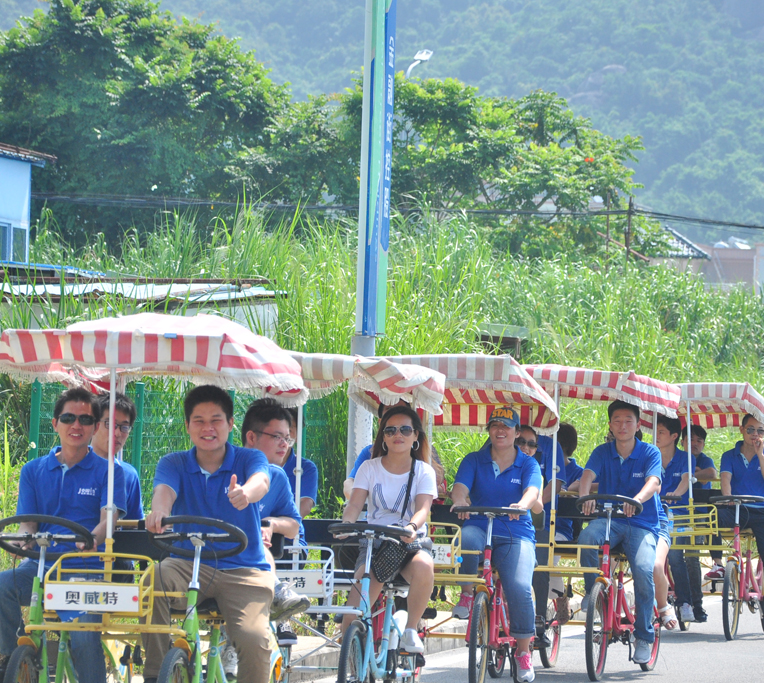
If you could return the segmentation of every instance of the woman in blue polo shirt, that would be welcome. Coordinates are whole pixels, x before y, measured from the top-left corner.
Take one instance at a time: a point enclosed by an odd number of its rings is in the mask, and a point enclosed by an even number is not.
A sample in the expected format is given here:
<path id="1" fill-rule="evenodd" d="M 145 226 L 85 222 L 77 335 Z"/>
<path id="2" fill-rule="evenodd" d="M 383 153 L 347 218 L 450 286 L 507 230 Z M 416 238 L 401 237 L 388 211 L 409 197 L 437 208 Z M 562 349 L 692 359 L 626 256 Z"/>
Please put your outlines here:
<path id="1" fill-rule="evenodd" d="M 479 451 L 468 454 L 460 465 L 452 492 L 453 507 L 470 505 L 501 507 L 515 506 L 530 509 L 539 499 L 542 482 L 539 464 L 514 445 L 520 418 L 511 405 L 494 409 L 487 426 L 491 442 Z M 535 679 L 532 662 L 531 640 L 535 633 L 532 582 L 535 559 L 535 533 L 530 513 L 511 517 L 495 518 L 493 526 L 493 562 L 499 573 L 507 602 L 510 621 L 510 633 L 518 642 L 516 660 L 518 667 L 518 680 L 528 682 Z M 474 515 L 465 520 L 462 530 L 462 547 L 466 550 L 481 550 L 485 548 L 487 520 L 483 515 Z M 452 612 L 457 618 L 468 618 L 473 599 L 473 588 L 463 585 L 461 599 Z M 477 574 L 478 555 L 463 555 L 462 571 L 466 574 Z"/>

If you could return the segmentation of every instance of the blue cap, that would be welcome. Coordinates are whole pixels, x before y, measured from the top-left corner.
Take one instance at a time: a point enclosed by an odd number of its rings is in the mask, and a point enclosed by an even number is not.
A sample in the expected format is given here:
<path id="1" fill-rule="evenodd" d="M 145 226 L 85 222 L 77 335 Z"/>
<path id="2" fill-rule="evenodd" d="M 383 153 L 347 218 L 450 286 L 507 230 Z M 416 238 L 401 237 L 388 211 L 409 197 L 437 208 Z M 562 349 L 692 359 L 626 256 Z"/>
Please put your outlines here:
<path id="1" fill-rule="evenodd" d="M 520 416 L 511 405 L 495 407 L 488 421 L 489 426 L 491 422 L 500 422 L 510 428 L 515 428 L 520 426 Z"/>

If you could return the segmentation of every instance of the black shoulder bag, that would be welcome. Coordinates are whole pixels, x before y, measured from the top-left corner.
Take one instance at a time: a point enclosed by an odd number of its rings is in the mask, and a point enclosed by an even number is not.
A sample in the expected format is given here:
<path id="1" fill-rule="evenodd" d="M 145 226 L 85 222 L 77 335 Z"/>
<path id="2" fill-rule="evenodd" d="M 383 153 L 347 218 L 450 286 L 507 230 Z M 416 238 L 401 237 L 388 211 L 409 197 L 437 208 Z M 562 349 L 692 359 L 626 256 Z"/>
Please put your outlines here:
<path id="1" fill-rule="evenodd" d="M 383 540 L 378 548 L 374 549 L 372 544 L 368 550 L 373 553 L 371 565 L 374 575 L 379 582 L 385 583 L 393 579 L 399 572 L 414 556 L 423 547 L 419 538 L 410 543 L 396 540 Z M 415 469 L 416 461 L 413 457 L 401 514 L 401 522 L 404 518 L 408 508 Z"/>

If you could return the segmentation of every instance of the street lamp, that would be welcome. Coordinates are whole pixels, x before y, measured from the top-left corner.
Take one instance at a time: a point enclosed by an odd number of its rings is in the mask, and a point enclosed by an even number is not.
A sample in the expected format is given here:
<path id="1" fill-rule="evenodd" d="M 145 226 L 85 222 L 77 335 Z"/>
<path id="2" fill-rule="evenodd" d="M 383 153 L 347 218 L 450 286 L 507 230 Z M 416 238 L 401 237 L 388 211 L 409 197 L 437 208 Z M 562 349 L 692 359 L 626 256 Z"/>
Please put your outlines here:
<path id="1" fill-rule="evenodd" d="M 414 67 L 415 67 L 421 63 L 429 61 L 433 53 L 433 51 L 426 49 L 417 52 L 415 56 L 414 61 L 409 65 L 404 78 L 409 79 L 411 73 Z"/>

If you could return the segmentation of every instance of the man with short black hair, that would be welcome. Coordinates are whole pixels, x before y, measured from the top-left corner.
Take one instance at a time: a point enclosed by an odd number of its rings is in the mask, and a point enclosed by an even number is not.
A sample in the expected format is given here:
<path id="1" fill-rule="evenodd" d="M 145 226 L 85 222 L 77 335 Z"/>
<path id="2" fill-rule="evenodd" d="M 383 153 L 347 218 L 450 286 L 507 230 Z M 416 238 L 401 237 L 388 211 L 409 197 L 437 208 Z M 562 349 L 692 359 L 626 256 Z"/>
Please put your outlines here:
<path id="1" fill-rule="evenodd" d="M 61 517 L 80 524 L 91 530 L 99 550 L 103 551 L 107 522 L 108 463 L 96 455 L 89 445 L 93 436 L 99 429 L 100 407 L 94 396 L 84 388 L 65 390 L 55 403 L 52 424 L 61 442 L 45 456 L 26 462 L 21 471 L 16 514 L 37 514 Z M 4 673 L 7 660 L 17 645 L 17 629 L 22 626 L 21 606 L 30 604 L 33 581 L 38 569 L 38 561 L 25 559 L 16 568 L 0 573 L 0 681 Z M 95 683 L 106 681 L 105 662 L 99 633 L 71 631 L 71 648 L 76 672 L 80 680 Z M 114 521 L 125 509 L 125 490 L 122 470 L 114 468 Z M 66 568 L 98 569 L 104 567 L 98 557 L 66 560 Z M 55 552 L 76 552 L 84 549 L 81 544 L 58 543 Z M 40 531 L 71 534 L 70 529 L 41 524 Z M 81 623 L 101 622 L 99 614 L 85 614 L 78 618 Z M 36 533 L 38 529 L 36 524 L 20 524 L 20 532 Z"/>
<path id="2" fill-rule="evenodd" d="M 661 484 L 661 454 L 657 448 L 636 438 L 639 422 L 639 408 L 617 399 L 608 406 L 609 426 L 615 440 L 595 448 L 588 461 L 580 482 L 580 497 L 588 495 L 595 478 L 599 484 L 598 494 L 624 495 L 642 504 L 644 510 L 638 515 L 635 507 L 629 504 L 624 505 L 624 513 L 628 519 L 613 519 L 611 525 L 611 548 L 620 545 L 627 556 L 633 575 L 636 611 L 635 632 L 636 639 L 633 661 L 640 664 L 649 662 L 655 635 L 653 624 L 653 608 L 655 596 L 653 573 L 659 524 L 658 507 L 660 503 L 658 496 Z M 580 545 L 601 547 L 605 538 L 607 519 L 600 518 L 592 521 L 579 535 Z M 599 565 L 598 550 L 581 550 L 582 566 L 595 567 Z M 582 606 L 585 611 L 595 579 L 593 574 L 584 574 L 586 593 Z M 596 508 L 594 500 L 584 503 L 583 512 L 587 515 L 593 514 Z"/>
<path id="3" fill-rule="evenodd" d="M 315 464 L 303 455 L 300 460 L 302 471 L 300 481 L 300 494 L 299 511 L 301 518 L 307 517 L 318 501 L 318 470 Z M 296 476 L 297 460 L 295 451 L 292 445 L 288 451 L 282 466 L 287 476 L 293 495 L 296 491 Z M 289 412 L 292 418 L 290 426 L 290 436 L 295 443 L 297 437 L 297 430 L 298 410 L 290 407 Z"/>
<path id="4" fill-rule="evenodd" d="M 255 683 L 268 683 L 270 667 L 270 636 L 269 613 L 273 594 L 274 578 L 264 554 L 258 503 L 268 491 L 270 484 L 268 461 L 262 452 L 233 446 L 228 440 L 234 425 L 232 398 L 221 388 L 207 385 L 197 387 L 188 393 L 184 402 L 186 428 L 193 446 L 190 450 L 165 455 L 159 462 L 156 469 L 151 513 L 146 517 L 146 528 L 153 533 L 162 533 L 165 528 L 161 520 L 172 515 L 194 515 L 222 520 L 241 528 L 250 540 L 246 549 L 237 555 L 221 559 L 201 559 L 199 603 L 208 598 L 215 599 L 225 621 L 228 634 L 237 651 L 240 668 L 239 680 Z M 192 561 L 172 557 L 162 561 L 157 569 L 154 607 L 152 624 L 169 624 L 171 599 L 165 599 L 164 592 L 186 592 L 191 578 Z M 147 683 L 155 680 L 170 643 L 166 634 L 149 634 L 147 639 L 144 679 Z M 181 531 L 209 531 L 204 527 L 182 525 Z"/>

